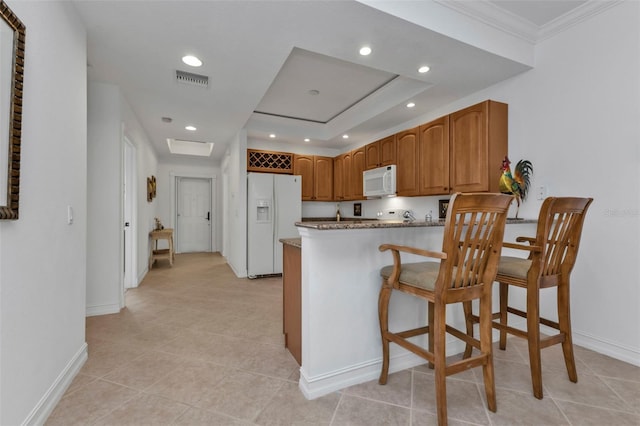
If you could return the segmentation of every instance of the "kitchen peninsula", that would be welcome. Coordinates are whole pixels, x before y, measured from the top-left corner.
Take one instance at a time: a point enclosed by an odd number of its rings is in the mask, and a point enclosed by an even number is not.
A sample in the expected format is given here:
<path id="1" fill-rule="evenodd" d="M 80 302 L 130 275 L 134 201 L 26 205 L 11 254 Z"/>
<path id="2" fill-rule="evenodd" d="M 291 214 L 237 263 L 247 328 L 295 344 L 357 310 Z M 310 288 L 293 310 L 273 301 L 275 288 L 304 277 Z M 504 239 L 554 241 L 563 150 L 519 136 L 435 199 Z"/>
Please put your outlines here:
<path id="1" fill-rule="evenodd" d="M 421 221 L 406 222 L 398 221 L 361 220 L 338 222 L 296 222 L 301 239 L 282 240 L 284 245 L 290 245 L 301 258 L 301 270 L 295 270 L 299 279 L 299 309 L 292 310 L 299 313 L 301 365 L 299 386 L 306 398 L 313 399 L 352 385 L 376 379 L 380 375 L 381 361 L 381 349 L 377 307 L 380 283 L 379 269 L 392 262 L 391 254 L 377 250 L 381 244 L 387 243 L 441 250 L 444 221 L 425 222 Z M 426 321 L 426 303 L 399 293 L 392 296 L 391 304 L 396 306 L 391 312 L 403 312 L 390 319 L 390 329 L 408 329 Z M 390 372 L 398 371 L 424 363 L 422 359 L 395 345 L 391 346 Z M 505 239 L 513 242 L 518 235 L 533 235 L 535 231 L 535 220 L 510 220 L 505 233 Z M 462 312 L 453 310 L 447 321 L 459 326 L 464 324 Z M 402 262 L 424 261 L 424 258 L 413 255 L 403 255 Z M 283 281 L 286 287 L 296 282 L 295 277 L 287 277 L 286 267 Z M 459 352 L 464 348 L 449 345 L 450 355 Z M 285 305 L 293 301 L 285 299 Z"/>

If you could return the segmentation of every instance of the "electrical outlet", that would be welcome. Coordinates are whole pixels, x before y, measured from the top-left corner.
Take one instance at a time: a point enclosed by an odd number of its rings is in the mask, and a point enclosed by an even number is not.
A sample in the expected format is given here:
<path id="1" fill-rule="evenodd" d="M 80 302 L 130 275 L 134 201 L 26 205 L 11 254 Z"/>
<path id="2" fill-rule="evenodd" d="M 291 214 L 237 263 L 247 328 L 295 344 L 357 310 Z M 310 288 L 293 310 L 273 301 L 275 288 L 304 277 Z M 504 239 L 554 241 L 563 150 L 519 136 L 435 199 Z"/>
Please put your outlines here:
<path id="1" fill-rule="evenodd" d="M 546 196 L 546 188 L 544 185 L 540 185 L 538 188 L 537 195 L 537 199 L 539 200 L 543 200 Z"/>

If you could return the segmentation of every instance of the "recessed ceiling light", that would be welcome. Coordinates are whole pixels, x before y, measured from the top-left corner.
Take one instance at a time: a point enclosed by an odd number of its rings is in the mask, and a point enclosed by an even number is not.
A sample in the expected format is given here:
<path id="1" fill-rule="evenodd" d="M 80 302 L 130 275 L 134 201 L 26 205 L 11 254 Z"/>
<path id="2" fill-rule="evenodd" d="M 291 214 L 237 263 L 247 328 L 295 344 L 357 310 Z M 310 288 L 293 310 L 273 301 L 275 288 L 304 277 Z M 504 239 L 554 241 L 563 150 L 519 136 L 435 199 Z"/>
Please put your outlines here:
<path id="1" fill-rule="evenodd" d="M 360 55 L 365 56 L 369 55 L 372 51 L 372 49 L 368 46 L 363 46 L 359 51 Z"/>
<path id="2" fill-rule="evenodd" d="M 418 68 L 418 72 L 421 73 L 425 73 L 429 71 L 430 69 L 430 67 L 428 66 L 422 66 Z"/>
<path id="3" fill-rule="evenodd" d="M 277 136 L 274 134 L 270 134 L 269 136 L 270 138 L 274 138 Z"/>
<path id="4" fill-rule="evenodd" d="M 409 102 L 406 106 L 407 108 L 411 108 L 415 107 L 415 103 L 413 102 Z"/>
<path id="5" fill-rule="evenodd" d="M 197 129 L 197 128 L 191 125 L 189 125 L 184 128 L 187 130 L 192 131 L 196 131 Z"/>
<path id="6" fill-rule="evenodd" d="M 305 138 L 304 141 L 305 142 L 310 142 L 310 139 L 309 138 Z"/>
<path id="7" fill-rule="evenodd" d="M 341 137 L 344 139 L 348 139 L 349 137 L 349 135 L 347 134 L 345 134 Z"/>
<path id="8" fill-rule="evenodd" d="M 193 67 L 199 67 L 202 65 L 202 61 L 198 58 L 192 55 L 187 55 L 183 57 L 182 56 L 182 61 L 186 64 Z"/>

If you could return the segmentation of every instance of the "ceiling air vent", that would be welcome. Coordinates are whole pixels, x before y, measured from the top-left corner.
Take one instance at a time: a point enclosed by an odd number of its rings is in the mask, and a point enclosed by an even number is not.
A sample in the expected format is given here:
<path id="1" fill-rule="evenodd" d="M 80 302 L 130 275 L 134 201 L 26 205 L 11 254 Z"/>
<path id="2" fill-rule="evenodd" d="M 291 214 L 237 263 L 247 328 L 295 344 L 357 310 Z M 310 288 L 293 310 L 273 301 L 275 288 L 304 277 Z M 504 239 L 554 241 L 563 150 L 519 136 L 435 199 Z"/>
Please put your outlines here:
<path id="1" fill-rule="evenodd" d="M 187 72 L 178 70 L 176 70 L 176 78 L 177 82 L 188 85 L 196 86 L 200 87 L 207 88 L 209 79 L 208 76 L 201 75 Z"/>

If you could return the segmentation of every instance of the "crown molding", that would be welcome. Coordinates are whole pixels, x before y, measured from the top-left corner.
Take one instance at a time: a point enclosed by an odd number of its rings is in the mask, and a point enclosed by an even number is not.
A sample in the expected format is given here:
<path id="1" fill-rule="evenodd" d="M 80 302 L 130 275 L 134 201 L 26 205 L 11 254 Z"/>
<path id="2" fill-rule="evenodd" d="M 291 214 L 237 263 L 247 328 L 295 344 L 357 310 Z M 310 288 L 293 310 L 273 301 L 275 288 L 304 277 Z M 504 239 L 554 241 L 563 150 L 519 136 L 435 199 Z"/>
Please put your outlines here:
<path id="1" fill-rule="evenodd" d="M 537 25 L 511 12 L 499 7 L 491 1 L 445 0 L 433 0 L 439 4 L 527 42 L 535 44 L 562 32 L 576 24 L 600 13 L 622 2 L 622 0 L 589 0 L 577 7 L 542 26 Z"/>
<path id="2" fill-rule="evenodd" d="M 606 10 L 623 2 L 623 0 L 590 0 L 585 3 L 577 7 L 566 14 L 560 16 L 541 27 L 538 32 L 538 41 L 542 41 L 562 32 L 575 25 L 605 11 Z"/>

